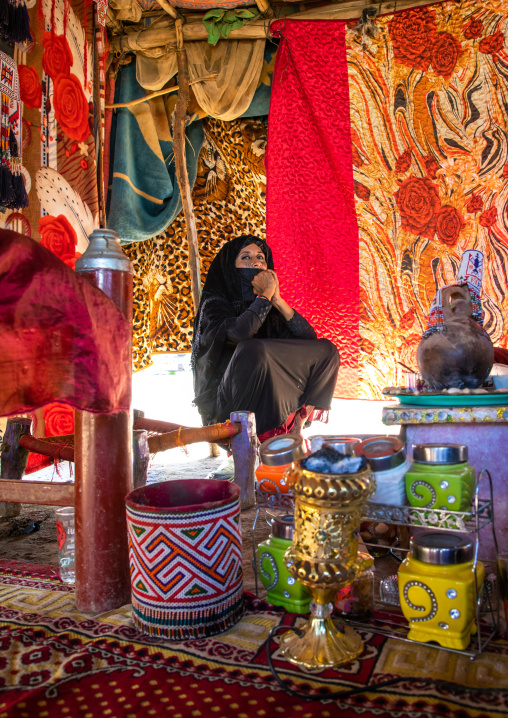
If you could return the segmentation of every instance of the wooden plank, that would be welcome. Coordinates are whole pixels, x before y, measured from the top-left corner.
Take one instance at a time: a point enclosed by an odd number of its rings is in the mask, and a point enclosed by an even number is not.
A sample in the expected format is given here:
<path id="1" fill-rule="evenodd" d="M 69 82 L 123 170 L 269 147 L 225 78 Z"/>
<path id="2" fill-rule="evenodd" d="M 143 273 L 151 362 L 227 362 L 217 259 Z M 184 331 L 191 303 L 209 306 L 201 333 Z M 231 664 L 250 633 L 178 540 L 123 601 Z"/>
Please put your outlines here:
<path id="1" fill-rule="evenodd" d="M 128 52 L 137 49 L 149 49 L 170 44 L 176 45 L 177 39 L 175 27 L 172 23 L 170 26 L 149 28 L 138 33 L 135 42 L 131 34 L 129 43 L 126 35 L 113 36 L 111 40 L 111 51 Z M 283 12 L 279 14 L 282 18 L 285 14 L 290 20 L 343 20 L 360 18 L 366 3 L 355 0 L 349 0 L 339 4 L 333 4 L 289 15 Z M 228 38 L 233 40 L 250 39 L 260 39 L 269 36 L 268 25 L 266 19 L 251 21 L 242 27 L 231 31 Z M 385 14 L 406 9 L 436 4 L 434 0 L 390 0 L 379 3 L 379 14 Z M 198 16 L 193 16 L 191 22 L 187 22 L 182 28 L 184 42 L 203 41 L 208 39 L 208 32 Z"/>
<path id="2" fill-rule="evenodd" d="M 74 506 L 74 484 L 64 483 L 17 480 L 10 480 L 0 479 L 0 498 L 2 501 L 17 502 L 25 504 L 33 504 L 55 506 Z"/>

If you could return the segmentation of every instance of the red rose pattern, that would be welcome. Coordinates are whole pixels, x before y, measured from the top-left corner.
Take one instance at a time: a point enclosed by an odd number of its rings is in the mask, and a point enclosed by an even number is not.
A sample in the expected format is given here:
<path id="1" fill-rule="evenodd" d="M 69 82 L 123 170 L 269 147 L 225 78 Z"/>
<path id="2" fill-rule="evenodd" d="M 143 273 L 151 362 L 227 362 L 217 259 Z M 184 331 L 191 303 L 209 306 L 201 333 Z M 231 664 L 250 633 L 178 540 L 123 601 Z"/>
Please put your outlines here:
<path id="1" fill-rule="evenodd" d="M 466 206 L 466 210 L 470 213 L 476 213 L 480 211 L 483 207 L 483 201 L 480 195 L 473 195 L 470 200 Z"/>
<path id="2" fill-rule="evenodd" d="M 427 71 L 430 63 L 430 52 L 436 31 L 435 18 L 435 12 L 428 8 L 423 7 L 395 14 L 389 25 L 389 32 L 393 47 L 394 58 L 397 62 L 416 69 Z"/>
<path id="3" fill-rule="evenodd" d="M 370 190 L 364 185 L 359 182 L 354 181 L 354 191 L 356 196 L 360 199 L 364 201 L 368 201 L 370 197 Z"/>
<path id="4" fill-rule="evenodd" d="M 41 235 L 41 244 L 52 252 L 69 266 L 74 266 L 69 262 L 75 261 L 76 255 L 77 236 L 72 226 L 64 215 L 60 215 L 56 217 L 49 215 L 42 217 L 39 221 L 39 231 Z"/>
<path id="5" fill-rule="evenodd" d="M 431 240 L 435 233 L 435 216 L 440 207 L 440 199 L 436 186 L 428 179 L 411 176 L 404 181 L 395 195 L 396 202 L 400 213 L 402 229 L 419 236 L 424 236 Z"/>
<path id="6" fill-rule="evenodd" d="M 40 108 L 42 104 L 42 89 L 37 72 L 33 66 L 22 65 L 18 65 L 18 72 L 20 88 L 20 96 L 26 107 L 31 109 L 36 108 Z"/>
<path id="7" fill-rule="evenodd" d="M 479 44 L 479 51 L 485 54 L 490 54 L 496 56 L 498 52 L 502 50 L 504 46 L 505 40 L 504 36 L 502 32 L 499 31 L 494 34 L 488 36 L 481 40 Z"/>
<path id="8" fill-rule="evenodd" d="M 43 71 L 53 80 L 60 75 L 69 75 L 73 60 L 71 51 L 67 41 L 64 35 L 57 35 L 50 32 L 44 32 L 42 42 L 44 49 L 42 60 Z"/>
<path id="9" fill-rule="evenodd" d="M 448 80 L 452 75 L 459 57 L 462 52 L 462 45 L 450 34 L 445 32 L 437 34 L 431 52 L 431 59 L 432 69 L 438 74 Z"/>
<path id="10" fill-rule="evenodd" d="M 402 154 L 397 160 L 395 166 L 395 171 L 398 173 L 402 173 L 406 172 L 410 168 L 412 161 L 412 153 L 411 149 L 406 149 Z"/>
<path id="11" fill-rule="evenodd" d="M 428 176 L 432 179 L 436 179 L 436 173 L 440 166 L 433 156 L 428 156 L 423 159 Z"/>
<path id="12" fill-rule="evenodd" d="M 475 39 L 482 36 L 483 31 L 483 25 L 482 21 L 474 17 L 464 28 L 463 34 L 466 39 Z"/>
<path id="13" fill-rule="evenodd" d="M 65 134 L 71 139 L 81 142 L 87 139 L 90 131 L 88 122 L 89 108 L 81 84 L 76 76 L 72 74 L 66 75 L 58 75 L 54 80 L 54 93 L 53 102 L 56 119 Z"/>
<path id="14" fill-rule="evenodd" d="M 484 227 L 489 228 L 497 221 L 497 207 L 491 207 L 491 208 L 482 213 L 479 218 L 479 224 Z"/>
<path id="15" fill-rule="evenodd" d="M 443 205 L 437 213 L 436 218 L 436 234 L 439 241 L 448 246 L 455 246 L 459 238 L 460 232 L 465 223 L 461 215 L 454 207 L 447 205 Z"/>
<path id="16" fill-rule="evenodd" d="M 502 175 L 504 179 L 508 179 L 508 162 L 504 165 Z"/>
<path id="17" fill-rule="evenodd" d="M 60 436 L 74 434 L 74 410 L 70 406 L 58 403 L 52 403 L 44 407 L 43 412 L 43 416 L 45 423 L 45 436 Z"/>

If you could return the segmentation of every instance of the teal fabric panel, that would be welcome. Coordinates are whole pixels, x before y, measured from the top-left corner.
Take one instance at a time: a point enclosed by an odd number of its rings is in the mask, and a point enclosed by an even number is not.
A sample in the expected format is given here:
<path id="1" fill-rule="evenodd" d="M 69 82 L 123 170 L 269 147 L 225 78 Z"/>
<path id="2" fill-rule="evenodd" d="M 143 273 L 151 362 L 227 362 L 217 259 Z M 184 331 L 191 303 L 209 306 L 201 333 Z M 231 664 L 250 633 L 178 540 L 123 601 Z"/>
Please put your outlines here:
<path id="1" fill-rule="evenodd" d="M 172 142 L 158 140 L 163 160 L 152 150 L 143 134 L 136 118 L 129 108 L 120 108 L 114 111 L 111 132 L 111 160 L 109 202 L 107 214 L 107 225 L 118 233 L 123 244 L 149 239 L 163 232 L 172 222 L 182 208 L 180 193 L 176 177 Z M 145 96 L 146 92 L 136 80 L 136 67 L 134 63 L 121 69 L 116 82 L 115 103 L 127 102 Z M 187 170 L 191 188 L 195 182 L 198 156 L 204 139 L 202 123 L 199 119 L 186 127 L 187 140 L 186 149 Z"/>

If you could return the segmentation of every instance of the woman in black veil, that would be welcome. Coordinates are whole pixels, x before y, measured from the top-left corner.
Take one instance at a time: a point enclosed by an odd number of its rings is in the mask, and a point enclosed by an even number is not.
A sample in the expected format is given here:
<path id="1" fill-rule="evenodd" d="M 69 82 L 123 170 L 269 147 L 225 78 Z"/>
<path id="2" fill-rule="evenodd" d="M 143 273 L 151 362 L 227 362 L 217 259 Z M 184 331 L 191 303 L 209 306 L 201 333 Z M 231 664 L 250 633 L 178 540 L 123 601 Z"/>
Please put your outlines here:
<path id="1" fill-rule="evenodd" d="M 326 410 L 330 408 L 339 366 L 339 355 L 335 346 L 327 339 L 318 339 L 312 326 L 281 297 L 271 251 L 266 242 L 252 235 L 243 235 L 226 243 L 214 259 L 207 275 L 194 325 L 192 360 L 194 375 L 195 402 L 205 425 L 227 420 L 232 411 L 244 410 L 255 413 L 258 436 L 262 439 L 274 434 L 289 431 L 288 418 L 304 407 Z"/>

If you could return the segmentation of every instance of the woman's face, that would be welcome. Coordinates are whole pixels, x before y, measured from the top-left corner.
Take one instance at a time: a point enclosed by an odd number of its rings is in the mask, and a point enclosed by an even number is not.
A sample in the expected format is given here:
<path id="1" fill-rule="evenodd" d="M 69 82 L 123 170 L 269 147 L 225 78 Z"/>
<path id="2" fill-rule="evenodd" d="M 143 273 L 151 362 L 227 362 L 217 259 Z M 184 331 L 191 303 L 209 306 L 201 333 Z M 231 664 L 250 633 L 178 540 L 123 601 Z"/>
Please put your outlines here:
<path id="1" fill-rule="evenodd" d="M 263 252 L 256 244 L 252 243 L 241 250 L 235 261 L 235 267 L 240 268 L 256 268 L 266 270 L 267 266 L 266 260 Z"/>

